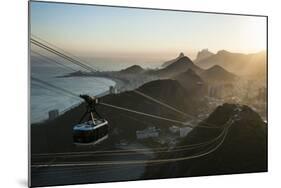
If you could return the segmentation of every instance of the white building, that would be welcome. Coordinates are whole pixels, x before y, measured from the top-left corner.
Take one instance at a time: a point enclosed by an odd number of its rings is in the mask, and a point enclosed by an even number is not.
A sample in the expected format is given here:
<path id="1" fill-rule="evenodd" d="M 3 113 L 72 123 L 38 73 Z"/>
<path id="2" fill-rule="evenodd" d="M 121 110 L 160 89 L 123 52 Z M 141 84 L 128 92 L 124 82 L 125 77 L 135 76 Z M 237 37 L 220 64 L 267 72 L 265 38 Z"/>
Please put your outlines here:
<path id="1" fill-rule="evenodd" d="M 52 110 L 48 112 L 49 116 L 49 120 L 52 120 L 59 116 L 59 110 L 57 109 L 53 110 Z"/>
<path id="2" fill-rule="evenodd" d="M 170 128 L 169 126 L 170 133 L 171 131 L 174 135 L 175 134 L 180 137 L 184 137 L 193 129 L 190 127 L 183 127 L 171 126 Z"/>
<path id="3" fill-rule="evenodd" d="M 110 94 L 117 94 L 118 92 L 117 93 L 117 88 L 114 86 L 110 86 L 109 89 Z"/>
<path id="4" fill-rule="evenodd" d="M 136 135 L 137 139 L 142 139 L 151 138 L 155 138 L 159 136 L 159 129 L 157 129 L 154 127 L 149 127 L 143 130 L 140 130 L 136 131 Z"/>
<path id="5" fill-rule="evenodd" d="M 180 137 L 184 137 L 188 135 L 187 134 L 193 129 L 189 127 L 183 127 L 181 128 L 180 129 Z"/>
<path id="6" fill-rule="evenodd" d="M 179 127 L 178 127 L 174 125 L 170 127 L 169 128 L 170 132 L 174 133 L 178 133 L 180 131 Z"/>

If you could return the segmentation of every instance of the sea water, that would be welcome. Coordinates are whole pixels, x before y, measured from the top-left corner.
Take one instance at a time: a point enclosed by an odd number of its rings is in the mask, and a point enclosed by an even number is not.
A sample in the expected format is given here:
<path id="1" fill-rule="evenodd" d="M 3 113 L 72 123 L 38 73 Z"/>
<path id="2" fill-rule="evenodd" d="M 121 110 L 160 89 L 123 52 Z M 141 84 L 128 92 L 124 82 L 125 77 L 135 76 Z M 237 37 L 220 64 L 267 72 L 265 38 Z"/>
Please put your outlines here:
<path id="1" fill-rule="evenodd" d="M 78 97 L 81 94 L 87 94 L 92 96 L 100 94 L 108 90 L 110 86 L 115 86 L 116 83 L 113 81 L 108 79 L 95 77 L 59 77 L 65 75 L 71 72 L 56 66 L 52 66 L 32 65 L 31 68 L 31 75 L 43 81 L 53 85 L 60 88 L 67 90 L 77 95 L 77 97 L 71 95 L 52 88 L 45 85 L 41 83 L 31 80 L 30 85 L 30 117 L 31 123 L 39 122 L 48 119 L 48 112 L 52 110 L 58 110 L 60 114 L 77 105 L 83 101 Z"/>

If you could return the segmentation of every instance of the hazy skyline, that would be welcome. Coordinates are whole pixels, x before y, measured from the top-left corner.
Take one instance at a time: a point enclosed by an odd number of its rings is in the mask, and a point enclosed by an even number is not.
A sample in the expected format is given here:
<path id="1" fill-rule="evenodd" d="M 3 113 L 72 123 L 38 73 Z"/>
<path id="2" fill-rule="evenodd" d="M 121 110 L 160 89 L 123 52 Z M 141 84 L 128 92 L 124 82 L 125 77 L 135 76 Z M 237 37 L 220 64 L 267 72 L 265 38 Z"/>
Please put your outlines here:
<path id="1" fill-rule="evenodd" d="M 31 33 L 59 46 L 64 49 L 73 53 L 79 56 L 92 57 L 148 57 L 162 59 L 175 56 L 182 52 L 193 58 L 199 50 L 206 48 L 213 52 L 224 49 L 232 52 L 253 53 L 266 49 L 266 17 L 258 17 L 200 13 L 172 11 L 164 11 L 145 9 L 119 8 L 112 7 L 65 4 L 46 3 L 38 2 L 31 2 Z"/>

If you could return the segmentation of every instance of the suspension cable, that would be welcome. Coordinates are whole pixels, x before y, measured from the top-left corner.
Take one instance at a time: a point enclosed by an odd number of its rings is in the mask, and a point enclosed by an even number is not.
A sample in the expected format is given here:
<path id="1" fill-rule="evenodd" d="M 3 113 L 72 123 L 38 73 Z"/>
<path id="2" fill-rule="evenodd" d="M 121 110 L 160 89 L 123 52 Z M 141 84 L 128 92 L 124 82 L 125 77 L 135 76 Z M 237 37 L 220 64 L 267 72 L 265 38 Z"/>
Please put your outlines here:
<path id="1" fill-rule="evenodd" d="M 167 121 L 180 124 L 183 125 L 193 128 L 198 127 L 211 128 L 209 129 L 223 128 L 221 127 L 217 127 L 211 126 L 213 127 L 208 126 L 204 126 L 200 125 L 194 126 L 187 124 L 186 123 L 186 122 L 176 120 L 160 116 L 155 115 L 142 112 L 136 111 L 137 110 L 132 110 L 127 108 L 114 105 L 105 103 L 104 102 L 100 102 L 99 104 L 109 107 L 114 108 L 116 109 L 125 111 L 135 113 L 137 114 L 146 116 L 151 117 L 153 118 Z"/>
<path id="2" fill-rule="evenodd" d="M 31 76 L 31 80 L 45 85 L 54 89 L 58 90 L 74 97 L 81 99 L 78 95 L 72 92 L 67 90 L 53 85 L 44 81 L 33 76 Z"/>
<path id="3" fill-rule="evenodd" d="M 65 59 L 66 59 L 74 64 L 82 67 L 86 70 L 90 71 L 91 72 L 96 72 L 96 70 L 91 67 L 90 66 L 80 62 L 81 61 L 78 61 L 58 51 L 42 43 L 36 40 L 31 38 L 30 40 L 32 44 L 33 44 L 48 51 L 57 55 Z"/>
<path id="4" fill-rule="evenodd" d="M 187 160 L 204 157 L 205 156 L 210 154 L 216 151 L 224 142 L 228 134 L 231 124 L 228 126 L 227 126 L 222 139 L 217 145 L 203 152 L 199 152 L 196 154 L 188 156 L 172 158 L 162 159 L 141 160 L 112 161 L 89 162 L 81 163 L 71 163 L 53 164 L 52 166 L 60 167 L 77 166 L 89 166 L 108 165 L 120 165 L 137 164 L 141 164 L 162 163 L 173 162 Z M 30 166 L 35 167 L 45 167 L 49 165 L 44 164 L 35 164 Z"/>
<path id="5" fill-rule="evenodd" d="M 81 67 L 86 70 L 92 72 L 96 72 L 99 70 L 94 69 L 90 66 L 86 64 L 76 60 L 64 54 L 65 53 L 70 54 L 70 56 L 73 56 L 77 58 L 75 59 L 79 59 L 77 57 L 68 53 L 57 47 L 55 48 L 57 48 L 64 52 L 64 53 L 61 52 L 52 48 L 45 44 L 41 43 L 40 42 L 33 39 L 31 39 L 31 43 L 41 48 L 46 50 L 47 51 L 56 55 L 74 64 Z M 104 81 L 99 79 L 97 81 L 105 85 L 109 85 Z M 51 44 L 49 43 L 47 42 L 42 39 L 40 40 L 42 40 L 46 43 Z M 50 45 L 54 46 L 56 46 L 52 44 Z M 76 71 L 78 70 L 73 70 Z M 37 38 L 39 38 L 38 36 Z"/>
<path id="6" fill-rule="evenodd" d="M 144 97 L 157 103 L 172 110 L 181 114 L 188 117 L 192 117 L 193 118 L 192 116 L 187 114 L 182 111 L 179 110 L 175 108 L 170 105 L 167 104 L 152 97 L 145 94 L 138 90 L 133 90 L 133 92 Z"/>
<path id="7" fill-rule="evenodd" d="M 51 153 L 47 153 L 33 154 L 32 156 L 36 157 L 40 157 L 57 156 L 79 156 L 102 155 L 106 154 L 111 155 L 117 154 L 119 155 L 124 154 L 128 154 L 128 152 L 139 152 L 150 153 L 150 150 L 153 149 L 151 152 L 156 153 L 166 152 L 171 151 L 169 152 L 178 151 L 183 151 L 191 149 L 198 148 L 211 144 L 221 138 L 224 134 L 227 128 L 228 127 L 224 126 L 224 128 L 219 135 L 214 138 L 210 140 L 198 143 L 179 146 L 174 147 L 173 149 L 169 150 L 168 151 L 169 147 L 150 147 L 149 149 L 145 148 L 132 149 L 112 150 L 100 150 L 96 151 L 78 152 L 71 152 Z M 225 124 L 226 125 L 230 122 L 226 122 Z"/>
<path id="8" fill-rule="evenodd" d="M 158 119 L 163 120 L 169 121 L 174 123 L 183 124 L 186 122 L 171 119 L 159 116 L 146 113 L 133 110 L 122 107 L 116 106 L 111 104 L 103 103 L 105 102 L 100 102 L 99 104 L 109 107 L 117 109 L 126 111 L 142 115 Z M 191 125 L 190 127 L 192 127 Z"/>
<path id="9" fill-rule="evenodd" d="M 192 115 L 188 114 L 173 107 L 165 103 L 154 98 L 143 93 L 138 90 L 133 90 L 133 92 L 142 96 L 157 103 L 170 109 L 183 115 L 192 119 L 198 120 L 198 119 L 202 121 L 202 120 Z M 214 128 L 222 128 L 220 127 L 219 127 L 213 124 L 205 122 L 200 122 L 203 124 L 207 125 L 211 125 L 213 129 Z M 203 127 L 210 128 L 209 126 L 199 125 L 201 126 L 196 126 L 199 127 Z"/>
<path id="10" fill-rule="evenodd" d="M 43 58 L 47 59 L 48 62 L 51 62 L 61 66 L 69 70 L 74 71 L 78 71 L 62 63 L 52 59 L 44 55 L 39 53 L 32 50 L 30 51 L 35 54 L 36 54 L 36 55 L 41 57 L 43 59 Z M 45 62 L 47 63 L 46 60 Z M 41 61 L 43 62 L 45 61 Z"/>
<path id="11" fill-rule="evenodd" d="M 52 47 L 57 49 L 57 51 L 59 51 L 63 52 L 63 53 L 68 55 L 72 57 L 73 57 L 73 59 L 79 60 L 81 62 L 85 62 L 83 63 L 89 66 L 90 63 L 87 62 L 79 57 L 76 56 L 68 52 L 54 44 L 49 42 L 45 40 L 40 37 L 37 36 L 33 34 L 31 34 L 32 37 L 37 39 L 38 40 L 39 40 L 49 45 L 49 46 L 53 46 Z M 95 68 L 92 64 L 91 67 L 93 67 L 95 70 L 100 71 L 96 66 Z"/>

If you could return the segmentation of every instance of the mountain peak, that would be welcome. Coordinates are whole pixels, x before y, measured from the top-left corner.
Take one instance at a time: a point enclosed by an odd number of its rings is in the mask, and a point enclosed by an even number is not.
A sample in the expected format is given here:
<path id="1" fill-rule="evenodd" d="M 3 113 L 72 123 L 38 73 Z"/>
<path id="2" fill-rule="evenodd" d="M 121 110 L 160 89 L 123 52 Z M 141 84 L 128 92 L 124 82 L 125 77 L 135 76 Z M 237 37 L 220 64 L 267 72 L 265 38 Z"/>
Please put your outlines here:
<path id="1" fill-rule="evenodd" d="M 223 125 L 228 120 L 232 117 L 235 117 L 235 120 L 241 122 L 245 123 L 245 121 L 254 122 L 260 122 L 255 124 L 252 123 L 251 125 L 247 124 L 240 128 L 245 128 L 251 126 L 255 126 L 264 125 L 264 123 L 262 119 L 258 113 L 253 110 L 253 109 L 246 105 L 240 105 L 236 104 L 224 103 L 224 104 L 217 107 L 210 115 L 205 121 L 212 124 L 218 124 Z"/>
<path id="2" fill-rule="evenodd" d="M 226 138 L 222 143 L 219 149 L 213 153 L 211 157 L 201 158 L 203 159 L 197 162 L 199 170 L 195 171 L 192 175 L 198 175 L 197 173 L 202 175 L 210 173 L 210 169 L 216 169 L 216 173 L 221 174 L 226 173 L 249 172 L 249 169 L 256 172 L 267 171 L 267 126 L 258 114 L 248 106 L 242 106 L 235 104 L 226 104 L 219 106 L 210 114 L 208 118 L 201 122 L 201 125 L 224 127 L 229 126 L 225 138 Z M 182 144 L 198 143 L 216 137 L 223 130 L 212 130 L 212 131 L 195 127 L 188 135 Z M 232 157 L 235 156 L 235 159 Z"/>
<path id="3" fill-rule="evenodd" d="M 233 74 L 231 73 L 221 66 L 219 65 L 214 65 L 208 69 L 205 70 L 205 72 L 217 74 Z"/>
<path id="4" fill-rule="evenodd" d="M 165 68 L 165 69 L 176 68 L 181 68 L 179 67 L 183 68 L 182 66 L 190 65 L 194 65 L 191 59 L 186 56 L 183 56 L 179 58 L 175 61 L 166 67 Z"/>
<path id="5" fill-rule="evenodd" d="M 215 54 L 211 52 L 207 49 L 202 49 L 202 50 L 198 52 L 195 60 L 193 61 L 197 62 L 207 58 Z"/>
<path id="6" fill-rule="evenodd" d="M 201 77 L 207 82 L 231 82 L 235 80 L 236 77 L 237 76 L 229 72 L 222 67 L 218 65 L 215 65 L 201 73 Z"/>
<path id="7" fill-rule="evenodd" d="M 179 58 L 184 57 L 185 56 L 183 52 L 181 52 L 178 57 Z"/>
<path id="8" fill-rule="evenodd" d="M 133 65 L 129 67 L 127 67 L 127 68 L 120 71 L 120 72 L 125 73 L 129 73 L 134 74 L 135 73 L 139 73 L 145 70 L 140 66 L 138 65 Z"/>
<path id="9" fill-rule="evenodd" d="M 160 69 L 157 73 L 158 75 L 162 77 L 169 78 L 170 76 L 170 78 L 175 76 L 186 71 L 188 70 L 186 69 L 192 69 L 197 73 L 201 72 L 202 70 L 202 69 L 195 65 L 190 58 L 186 56 L 182 56 L 182 57 L 176 59 L 171 62 L 169 62 L 170 64 L 162 69 Z"/>
<path id="10" fill-rule="evenodd" d="M 168 61 L 164 62 L 161 66 L 165 68 L 166 67 L 170 65 L 178 60 L 183 57 L 185 57 L 185 56 L 183 52 L 181 52 L 176 58 Z"/>
<path id="11" fill-rule="evenodd" d="M 224 68 L 218 65 L 215 65 L 206 70 L 210 70 L 209 71 L 211 70 L 220 71 L 226 71 Z"/>
<path id="12" fill-rule="evenodd" d="M 228 53 L 231 53 L 226 50 L 220 50 L 216 53 L 219 55 L 230 54 Z"/>
<path id="13" fill-rule="evenodd" d="M 178 63 L 176 62 L 181 63 L 193 63 L 190 58 L 186 56 L 183 56 L 179 58 L 175 63 Z"/>

